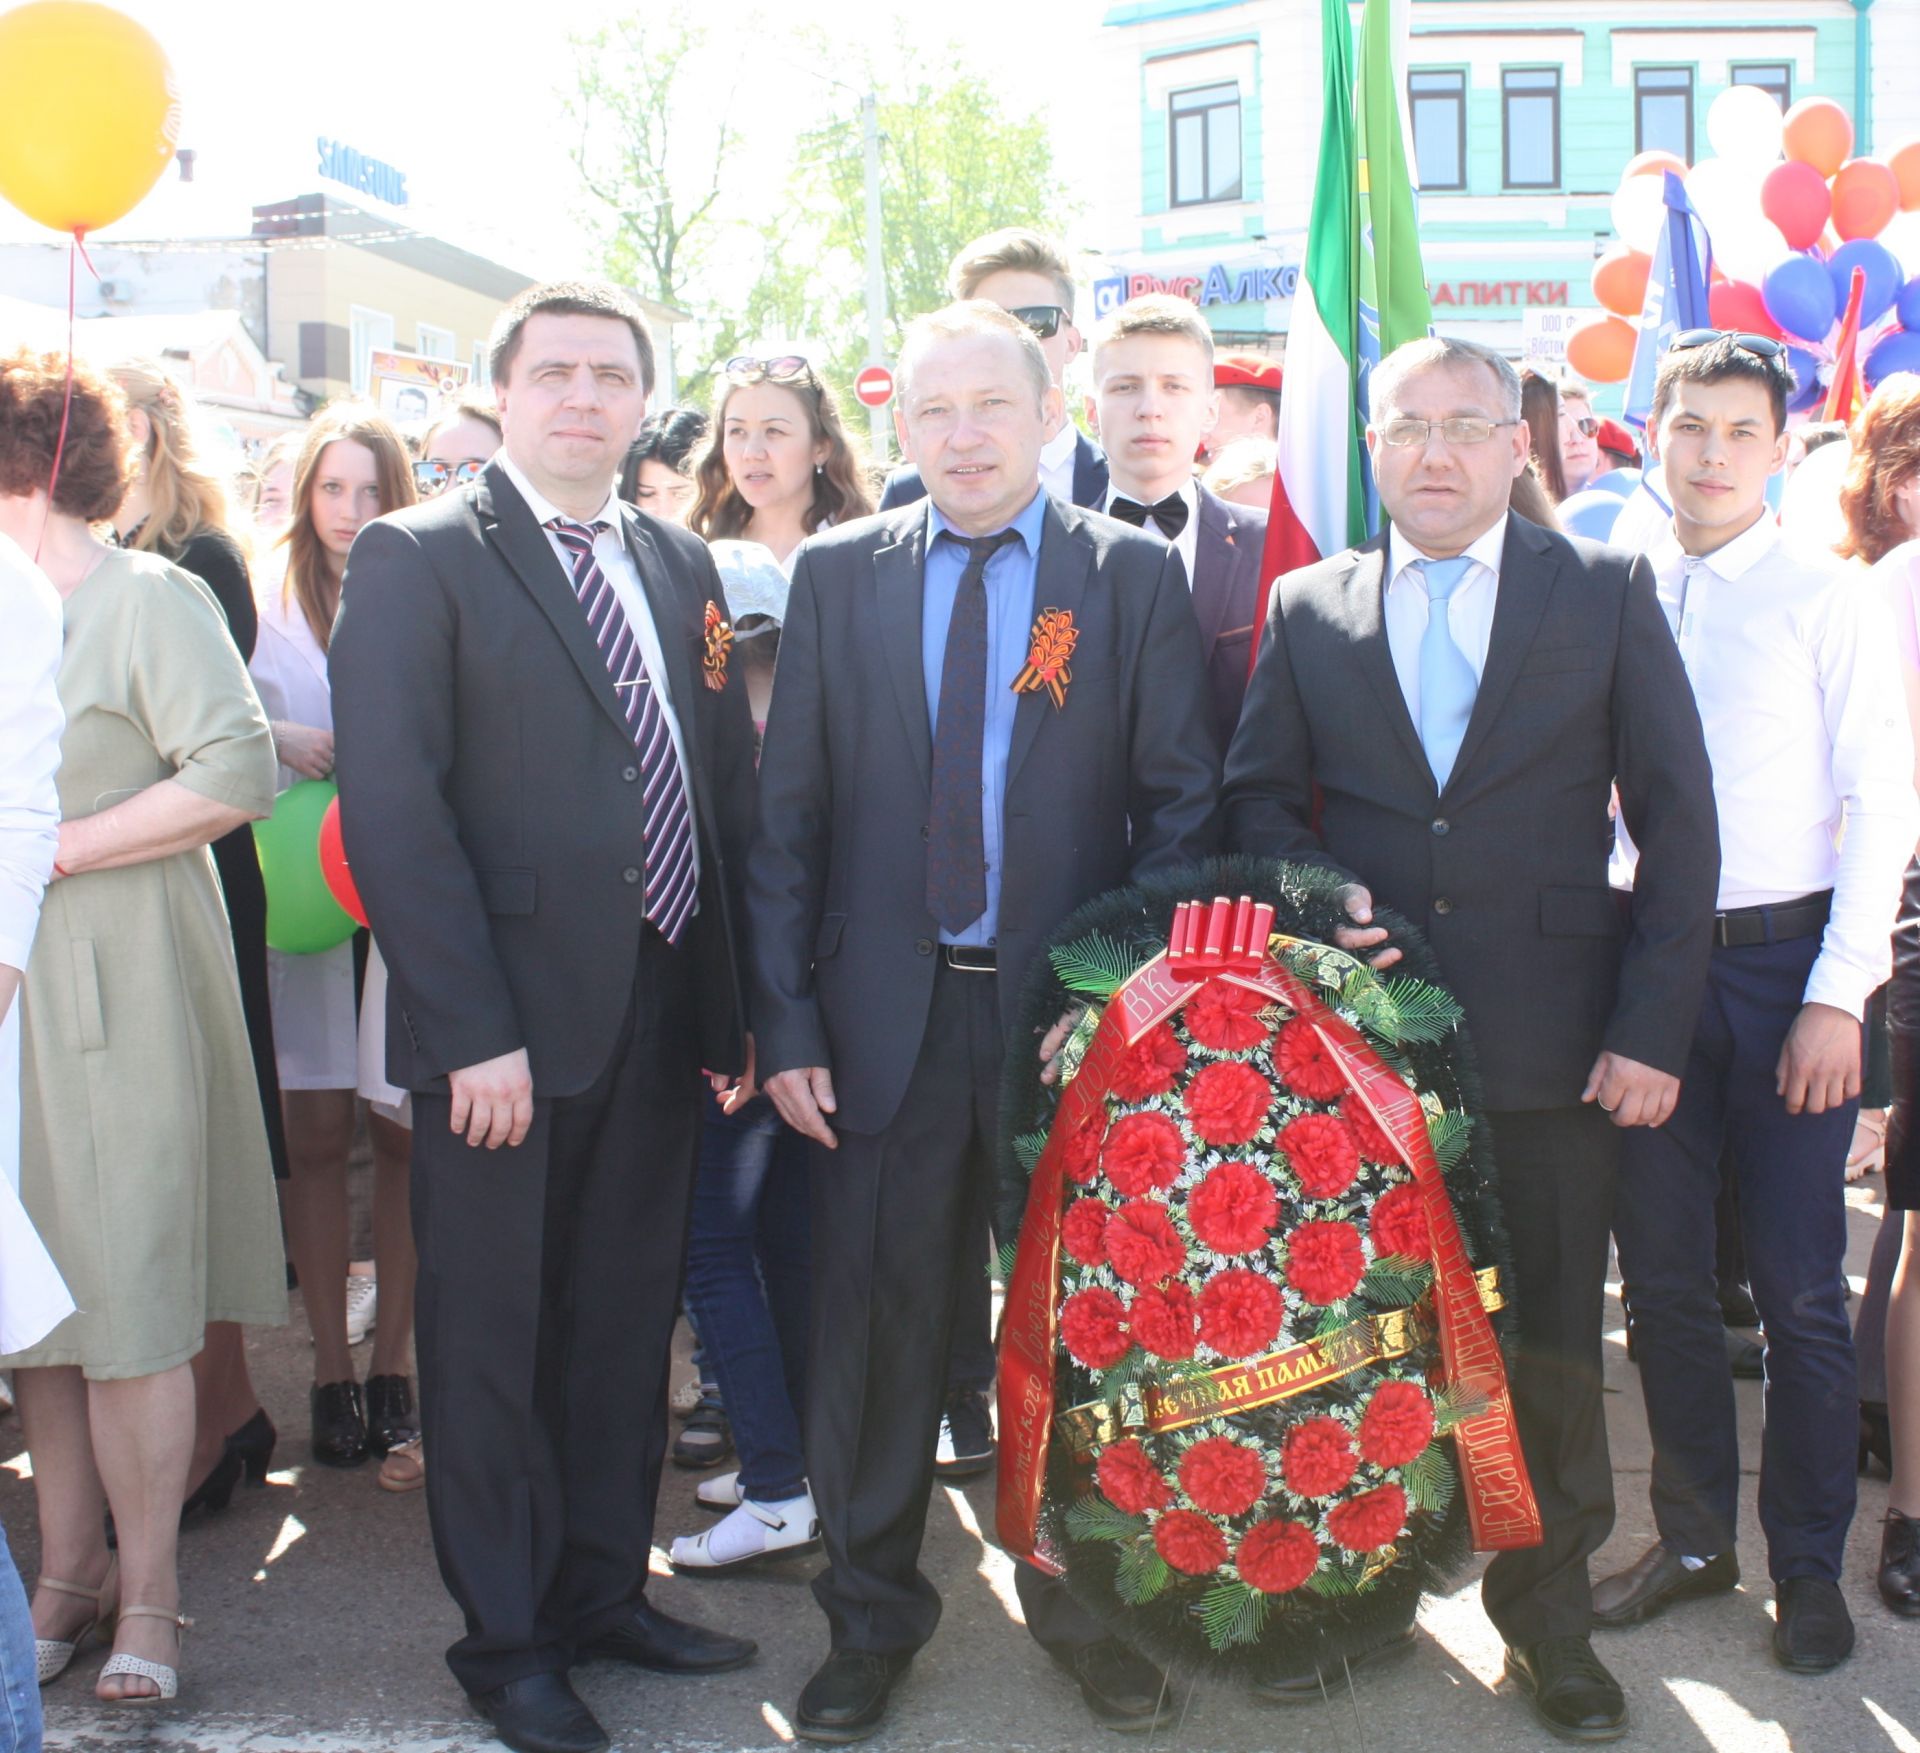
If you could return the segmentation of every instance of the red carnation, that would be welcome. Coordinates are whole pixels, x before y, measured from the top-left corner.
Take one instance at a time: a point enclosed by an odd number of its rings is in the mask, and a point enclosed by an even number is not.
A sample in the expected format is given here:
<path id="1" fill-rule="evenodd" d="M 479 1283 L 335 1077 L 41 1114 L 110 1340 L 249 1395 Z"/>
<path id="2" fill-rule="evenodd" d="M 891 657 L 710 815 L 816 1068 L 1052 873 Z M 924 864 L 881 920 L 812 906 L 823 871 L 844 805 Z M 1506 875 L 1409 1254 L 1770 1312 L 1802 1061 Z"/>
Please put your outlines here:
<path id="1" fill-rule="evenodd" d="M 1111 1128 L 1101 1154 L 1101 1165 L 1115 1189 L 1132 1198 L 1170 1186 L 1178 1175 L 1184 1160 L 1184 1142 L 1176 1124 L 1163 1114 L 1149 1112 L 1128 1115 Z"/>
<path id="2" fill-rule="evenodd" d="M 1369 1231 L 1376 1255 L 1401 1257 L 1424 1262 L 1431 1252 L 1423 1194 L 1417 1184 L 1409 1182 L 1389 1190 L 1374 1205 L 1369 1215 Z"/>
<path id="3" fill-rule="evenodd" d="M 1310 1114 L 1291 1121 L 1280 1133 L 1276 1144 L 1286 1155 L 1305 1193 L 1311 1198 L 1331 1198 L 1345 1191 L 1359 1174 L 1360 1150 L 1352 1129 L 1342 1120 L 1328 1114 Z"/>
<path id="4" fill-rule="evenodd" d="M 1137 1440 L 1126 1439 L 1107 1446 L 1098 1459 L 1096 1473 L 1101 1491 L 1116 1507 L 1129 1515 L 1165 1507 L 1172 1501 L 1168 1483 Z"/>
<path id="5" fill-rule="evenodd" d="M 1103 1201 L 1081 1196 L 1068 1207 L 1062 1226 L 1062 1240 L 1066 1253 L 1086 1266 L 1097 1266 L 1107 1259 L 1104 1234 L 1113 1209 Z"/>
<path id="6" fill-rule="evenodd" d="M 1196 1343 L 1198 1323 L 1194 1295 L 1185 1284 L 1178 1281 L 1137 1291 L 1129 1311 L 1129 1325 L 1133 1339 L 1155 1356 L 1171 1360 L 1191 1358 Z"/>
<path id="7" fill-rule="evenodd" d="M 1189 1194 L 1185 1212 L 1196 1236 L 1205 1246 L 1221 1254 L 1244 1254 L 1264 1246 L 1277 1215 L 1277 1196 L 1271 1183 L 1256 1169 L 1242 1161 L 1217 1164 Z"/>
<path id="8" fill-rule="evenodd" d="M 1392 1542 L 1398 1535 L 1405 1521 L 1406 1497 L 1400 1485 L 1389 1483 L 1335 1506 L 1327 1517 L 1328 1530 L 1340 1545 L 1354 1552 L 1371 1552 Z"/>
<path id="9" fill-rule="evenodd" d="M 1339 1301 L 1352 1293 L 1365 1273 L 1365 1262 L 1358 1231 L 1348 1222 L 1312 1222 L 1301 1225 L 1288 1237 L 1287 1281 L 1307 1302 L 1325 1306 Z"/>
<path id="10" fill-rule="evenodd" d="M 1104 1114 L 1097 1114 L 1085 1122 L 1069 1137 L 1064 1150 L 1064 1166 L 1066 1174 L 1075 1183 L 1085 1184 L 1094 1178 L 1106 1125 Z"/>
<path id="11" fill-rule="evenodd" d="M 1277 1519 L 1258 1522 L 1243 1538 L 1234 1559 L 1242 1582 L 1266 1594 L 1287 1593 L 1301 1586 L 1319 1565 L 1319 1545 L 1311 1530 L 1297 1522 Z"/>
<path id="12" fill-rule="evenodd" d="M 1064 1302 L 1060 1319 L 1062 1338 L 1070 1354 L 1087 1369 L 1106 1369 L 1119 1361 L 1130 1348 L 1124 1325 L 1125 1308 L 1117 1294 L 1100 1286 L 1077 1292 Z"/>
<path id="13" fill-rule="evenodd" d="M 1253 1138 L 1263 1124 L 1273 1100 L 1273 1092 L 1264 1077 L 1248 1063 L 1224 1060 L 1204 1067 L 1189 1083 L 1184 1097 L 1187 1114 L 1198 1137 L 1215 1146 L 1237 1145 Z"/>
<path id="14" fill-rule="evenodd" d="M 1154 1529 L 1154 1541 L 1160 1555 L 1173 1569 L 1192 1575 L 1204 1575 L 1217 1570 L 1228 1558 L 1225 1537 L 1214 1524 L 1195 1512 L 1175 1509 L 1167 1512 L 1158 1519 Z"/>
<path id="15" fill-rule="evenodd" d="M 1111 1093 L 1123 1102 L 1136 1103 L 1171 1090 L 1186 1064 L 1186 1054 L 1169 1024 L 1161 1023 L 1153 1028 L 1123 1055 L 1109 1082 Z"/>
<path id="16" fill-rule="evenodd" d="M 1339 1106 L 1340 1115 L 1352 1130 L 1362 1157 L 1368 1161 L 1395 1164 L 1401 1160 L 1399 1150 L 1374 1118 L 1372 1113 L 1356 1092 L 1351 1091 L 1341 1099 Z"/>
<path id="17" fill-rule="evenodd" d="M 1181 1488 L 1198 1508 L 1214 1515 L 1229 1517 L 1246 1514 L 1265 1494 L 1267 1478 L 1264 1462 L 1256 1451 L 1229 1437 L 1215 1435 L 1192 1444 L 1178 1465 Z"/>
<path id="18" fill-rule="evenodd" d="M 1278 1332 L 1285 1307 L 1278 1287 L 1254 1271 L 1235 1268 L 1217 1273 L 1201 1290 L 1199 1301 L 1200 1335 L 1208 1345 L 1225 1357 L 1254 1357 L 1268 1350 Z"/>
<path id="19" fill-rule="evenodd" d="M 1185 1006 L 1184 1022 L 1193 1039 L 1205 1047 L 1222 1052 L 1244 1052 L 1258 1045 L 1269 1034 L 1270 1026 L 1259 1015 L 1272 1001 L 1264 994 L 1217 979 L 1205 985 Z"/>
<path id="20" fill-rule="evenodd" d="M 1312 1101 L 1331 1101 L 1347 1087 L 1343 1071 L 1312 1025 L 1298 1018 L 1281 1026 L 1273 1053 L 1275 1069 L 1281 1080 L 1297 1095 Z"/>
<path id="21" fill-rule="evenodd" d="M 1282 1473 L 1289 1491 L 1303 1498 L 1325 1497 L 1345 1487 L 1358 1465 L 1346 1427 L 1331 1416 L 1318 1416 L 1304 1420 L 1290 1431 L 1282 1448 Z"/>
<path id="22" fill-rule="evenodd" d="M 1186 1263 L 1186 1249 L 1165 1206 L 1156 1200 L 1130 1200 L 1108 1221 L 1104 1237 L 1107 1255 L 1116 1273 L 1126 1282 L 1136 1286 L 1158 1284 L 1178 1272 Z"/>
<path id="23" fill-rule="evenodd" d="M 1414 1461 L 1427 1447 L 1435 1434 L 1435 1415 L 1427 1394 L 1416 1382 L 1395 1379 L 1382 1384 L 1373 1395 L 1362 1418 L 1358 1434 L 1360 1452 L 1365 1459 L 1382 1468 L 1397 1468 Z"/>

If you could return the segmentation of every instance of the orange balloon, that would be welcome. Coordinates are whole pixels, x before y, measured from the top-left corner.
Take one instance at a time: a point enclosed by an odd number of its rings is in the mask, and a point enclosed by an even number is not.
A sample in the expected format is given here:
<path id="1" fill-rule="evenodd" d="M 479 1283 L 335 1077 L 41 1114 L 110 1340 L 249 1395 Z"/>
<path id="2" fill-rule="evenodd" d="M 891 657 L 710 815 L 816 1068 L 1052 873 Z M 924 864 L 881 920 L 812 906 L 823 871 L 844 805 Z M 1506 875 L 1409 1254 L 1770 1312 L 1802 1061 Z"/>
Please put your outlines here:
<path id="1" fill-rule="evenodd" d="M 1824 97 L 1807 97 L 1794 104 L 1785 116 L 1783 150 L 1785 158 L 1811 163 L 1823 177 L 1833 178 L 1851 154 L 1854 140 L 1853 125 L 1845 110 L 1834 100 Z"/>
<path id="2" fill-rule="evenodd" d="M 1592 272 L 1591 283 L 1595 297 L 1605 309 L 1622 317 L 1637 317 L 1643 307 L 1652 259 L 1646 254 L 1622 245 L 1616 245 L 1605 253 L 1596 263 Z"/>
<path id="3" fill-rule="evenodd" d="M 1615 315 L 1608 315 L 1582 324 L 1568 336 L 1566 357 L 1569 367 L 1582 378 L 1594 383 L 1611 383 L 1625 380 L 1631 370 L 1637 335 L 1636 327 Z"/>
<path id="4" fill-rule="evenodd" d="M 1900 208 L 1900 187 L 1892 170 L 1883 162 L 1870 158 L 1851 159 L 1832 179 L 1833 229 L 1843 241 L 1876 237 Z"/>
<path id="5" fill-rule="evenodd" d="M 1910 211 L 1920 209 L 1920 136 L 1902 143 L 1889 154 L 1887 162 L 1898 184 L 1901 209 Z"/>
<path id="6" fill-rule="evenodd" d="M 1679 155 L 1666 150 L 1652 149 L 1638 154 L 1629 160 L 1622 174 L 1621 180 L 1643 175 L 1655 175 L 1670 170 L 1684 178 L 1689 167 Z"/>

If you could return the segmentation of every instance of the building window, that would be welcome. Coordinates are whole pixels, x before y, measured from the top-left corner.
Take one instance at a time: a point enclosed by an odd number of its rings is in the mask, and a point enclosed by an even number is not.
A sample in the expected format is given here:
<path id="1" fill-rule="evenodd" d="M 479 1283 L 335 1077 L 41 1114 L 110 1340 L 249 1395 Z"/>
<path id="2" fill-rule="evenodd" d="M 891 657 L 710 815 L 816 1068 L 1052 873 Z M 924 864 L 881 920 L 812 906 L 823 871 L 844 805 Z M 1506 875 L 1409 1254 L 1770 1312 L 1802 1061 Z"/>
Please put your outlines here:
<path id="1" fill-rule="evenodd" d="M 1560 182 L 1560 71 L 1556 69 L 1508 69 L 1502 73 L 1503 129 L 1503 186 L 1508 189 L 1556 189 Z"/>
<path id="2" fill-rule="evenodd" d="M 489 388 L 491 383 L 489 366 L 490 360 L 488 349 L 485 343 L 475 342 L 472 351 L 472 384 L 481 389 Z"/>
<path id="3" fill-rule="evenodd" d="M 422 356 L 435 359 L 452 360 L 456 357 L 456 338 L 453 331 L 421 322 L 418 326 L 417 337 L 418 351 Z"/>
<path id="4" fill-rule="evenodd" d="M 1690 68 L 1661 68 L 1640 67 L 1635 69 L 1635 153 L 1657 150 L 1672 152 L 1691 165 L 1693 159 L 1694 109 L 1694 71 Z"/>
<path id="5" fill-rule="evenodd" d="M 1171 201 L 1176 207 L 1242 199 L 1241 108 L 1238 83 L 1223 83 L 1174 92 L 1169 95 Z"/>
<path id="6" fill-rule="evenodd" d="M 1409 73 L 1409 105 L 1419 182 L 1422 190 L 1463 190 L 1466 186 L 1466 74 L 1462 71 L 1415 70 Z"/>
<path id="7" fill-rule="evenodd" d="M 1763 90 L 1773 97 L 1783 112 L 1792 105 L 1792 63 L 1756 63 L 1732 67 L 1730 78 L 1733 85 L 1751 85 Z"/>
<path id="8" fill-rule="evenodd" d="M 350 305 L 350 386 L 355 394 L 365 394 L 370 384 L 370 354 L 376 350 L 392 350 L 395 345 L 395 322 L 392 314 L 354 305 Z"/>

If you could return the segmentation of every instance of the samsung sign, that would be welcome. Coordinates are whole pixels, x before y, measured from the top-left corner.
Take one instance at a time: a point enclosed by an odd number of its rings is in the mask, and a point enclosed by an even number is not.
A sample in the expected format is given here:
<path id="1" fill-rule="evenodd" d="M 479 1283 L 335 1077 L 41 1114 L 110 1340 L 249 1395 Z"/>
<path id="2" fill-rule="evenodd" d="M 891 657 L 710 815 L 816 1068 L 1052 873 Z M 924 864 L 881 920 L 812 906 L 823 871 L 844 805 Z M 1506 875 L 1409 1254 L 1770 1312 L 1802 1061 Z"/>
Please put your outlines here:
<path id="1" fill-rule="evenodd" d="M 1094 282 L 1094 318 L 1104 317 L 1129 299 L 1148 294 L 1168 294 L 1186 298 L 1202 307 L 1292 300 L 1296 293 L 1300 271 L 1298 263 L 1279 265 L 1258 262 L 1246 264 L 1215 262 L 1196 272 L 1158 276 L 1144 272 L 1126 272 Z"/>
<path id="2" fill-rule="evenodd" d="M 322 137 L 317 139 L 318 171 L 321 176 L 391 206 L 405 207 L 409 199 L 404 172 L 380 161 L 369 158 L 349 145 Z"/>

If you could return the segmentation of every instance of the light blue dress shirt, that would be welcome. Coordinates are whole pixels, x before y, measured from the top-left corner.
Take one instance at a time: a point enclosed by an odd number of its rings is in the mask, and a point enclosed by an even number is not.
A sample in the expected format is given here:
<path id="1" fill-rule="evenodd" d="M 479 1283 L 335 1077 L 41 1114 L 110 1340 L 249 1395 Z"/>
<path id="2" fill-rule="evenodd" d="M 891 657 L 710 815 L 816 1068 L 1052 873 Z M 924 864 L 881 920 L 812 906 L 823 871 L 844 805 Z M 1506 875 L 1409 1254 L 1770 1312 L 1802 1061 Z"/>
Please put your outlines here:
<path id="1" fill-rule="evenodd" d="M 996 946 L 1003 857 L 1002 815 L 1009 754 L 1019 696 L 1011 688 L 1029 654 L 1038 559 L 1047 505 L 1046 492 L 1037 490 L 1027 508 L 1008 525 L 1020 538 L 997 551 L 987 564 L 984 580 L 987 614 L 987 678 L 982 754 L 982 823 L 986 876 L 986 908 L 980 917 L 959 933 L 940 931 L 940 942 L 977 947 Z M 940 538 L 950 527 L 929 498 L 926 558 L 923 573 L 923 668 L 930 732 L 935 735 L 948 627 L 967 558 L 966 547 Z"/>

